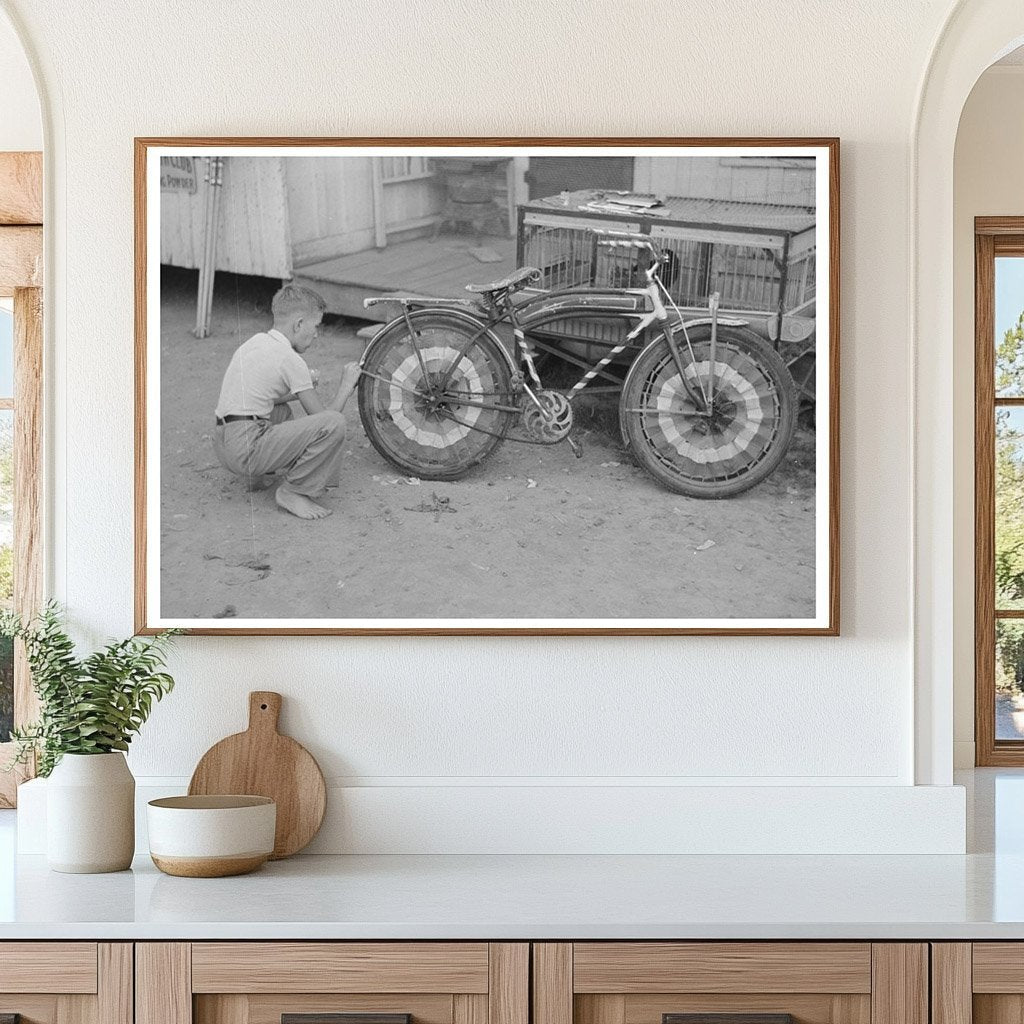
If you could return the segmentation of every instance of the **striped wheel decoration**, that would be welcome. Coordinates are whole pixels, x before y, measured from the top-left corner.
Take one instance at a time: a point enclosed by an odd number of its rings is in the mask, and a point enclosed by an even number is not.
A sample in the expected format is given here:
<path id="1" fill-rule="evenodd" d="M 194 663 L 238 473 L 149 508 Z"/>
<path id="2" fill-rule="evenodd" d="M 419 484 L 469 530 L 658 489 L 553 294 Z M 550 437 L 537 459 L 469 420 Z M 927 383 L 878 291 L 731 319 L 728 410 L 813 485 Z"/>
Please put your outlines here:
<path id="1" fill-rule="evenodd" d="M 643 467 L 674 490 L 700 497 L 728 496 L 754 485 L 771 472 L 784 455 L 791 439 L 796 412 L 792 381 L 779 355 L 758 339 L 745 333 L 720 330 L 716 348 L 714 415 L 703 415 L 703 404 L 694 400 L 683 385 L 678 368 L 666 344 L 661 343 L 642 353 L 630 371 L 623 392 L 620 414 L 624 435 Z M 692 336 L 694 360 L 690 360 L 684 340 L 679 337 L 687 383 L 697 395 L 708 389 L 711 376 L 710 348 L 705 334 Z"/>
<path id="2" fill-rule="evenodd" d="M 413 352 L 393 371 L 388 409 L 394 422 L 406 437 L 415 444 L 442 449 L 456 444 L 468 435 L 480 417 L 482 410 L 473 407 L 445 406 L 446 410 L 457 414 L 458 422 L 444 412 L 433 412 L 408 389 L 423 389 L 423 373 L 419 358 Z M 421 356 L 428 375 L 439 380 L 449 367 L 454 367 L 450 380 L 450 389 L 459 395 L 474 396 L 477 401 L 484 390 L 478 373 L 473 363 L 456 349 L 448 346 L 435 346 L 421 349 Z"/>
<path id="3" fill-rule="evenodd" d="M 404 319 L 391 324 L 373 343 L 365 359 L 359 394 L 360 412 L 369 439 L 383 456 L 407 473 L 429 479 L 453 479 L 489 455 L 511 424 L 512 414 L 481 406 L 513 403 L 508 364 L 493 340 L 486 335 L 473 339 L 478 330 L 471 324 L 416 312 L 409 317 L 416 334 L 412 334 Z M 444 385 L 443 395 L 436 390 Z"/>
<path id="4" fill-rule="evenodd" d="M 647 417 L 644 424 L 655 448 L 681 472 L 699 479 L 727 479 L 748 471 L 766 454 L 776 431 L 778 403 L 773 384 L 750 359 L 733 351 L 718 354 L 715 372 L 715 408 L 720 411 L 712 421 L 698 415 L 698 410 L 681 384 L 679 375 L 670 354 L 649 386 L 650 402 L 663 414 Z M 686 367 L 688 381 L 699 394 L 701 381 L 707 386 L 710 362 L 706 360 Z M 742 362 L 739 370 L 734 363 Z"/>

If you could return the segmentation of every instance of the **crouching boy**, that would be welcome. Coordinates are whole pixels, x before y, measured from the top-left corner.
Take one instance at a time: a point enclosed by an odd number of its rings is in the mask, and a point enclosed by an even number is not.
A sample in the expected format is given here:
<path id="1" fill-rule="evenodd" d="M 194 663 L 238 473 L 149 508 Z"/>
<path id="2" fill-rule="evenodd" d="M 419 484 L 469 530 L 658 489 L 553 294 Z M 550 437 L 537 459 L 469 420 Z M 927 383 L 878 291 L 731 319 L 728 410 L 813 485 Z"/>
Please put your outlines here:
<path id="1" fill-rule="evenodd" d="M 321 519 L 332 511 L 315 501 L 328 486 L 337 486 L 346 433 L 343 411 L 361 374 L 357 363 L 346 364 L 336 396 L 325 405 L 315 391 L 311 372 L 301 355 L 315 342 L 326 305 L 321 296 L 310 289 L 286 284 L 272 299 L 273 327 L 250 338 L 236 350 L 225 373 L 217 406 L 214 446 L 217 457 L 224 467 L 243 478 L 251 489 L 256 489 L 268 475 L 281 471 L 285 477 L 274 493 L 278 507 L 302 519 Z M 298 400 L 307 415 L 292 419 L 288 401 Z"/>

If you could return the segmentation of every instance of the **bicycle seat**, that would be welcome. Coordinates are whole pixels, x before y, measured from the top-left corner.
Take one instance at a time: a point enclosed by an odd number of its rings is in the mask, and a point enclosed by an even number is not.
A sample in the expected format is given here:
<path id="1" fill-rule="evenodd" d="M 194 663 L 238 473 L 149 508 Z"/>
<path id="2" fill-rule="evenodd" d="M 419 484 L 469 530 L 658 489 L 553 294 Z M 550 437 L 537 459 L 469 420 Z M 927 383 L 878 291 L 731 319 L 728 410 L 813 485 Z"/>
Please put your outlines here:
<path id="1" fill-rule="evenodd" d="M 533 267 L 521 267 L 505 278 L 484 285 L 470 284 L 466 285 L 466 290 L 474 293 L 485 294 L 522 286 L 531 281 L 539 280 L 541 275 L 539 270 Z"/>

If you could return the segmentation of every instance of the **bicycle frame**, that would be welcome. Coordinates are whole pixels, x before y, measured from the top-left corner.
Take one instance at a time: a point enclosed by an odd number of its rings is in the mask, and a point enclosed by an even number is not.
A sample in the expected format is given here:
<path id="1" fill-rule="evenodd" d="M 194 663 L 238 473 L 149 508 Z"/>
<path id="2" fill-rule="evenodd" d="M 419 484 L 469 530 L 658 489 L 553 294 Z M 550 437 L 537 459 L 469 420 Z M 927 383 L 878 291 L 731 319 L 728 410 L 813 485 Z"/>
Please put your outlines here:
<path id="1" fill-rule="evenodd" d="M 685 321 L 658 275 L 661 259 L 648 240 L 616 239 L 603 241 L 608 245 L 622 245 L 651 252 L 651 262 L 645 273 L 648 283 L 644 289 L 574 288 L 539 294 L 517 304 L 512 298 L 514 289 L 509 288 L 497 293 L 487 293 L 480 302 L 454 299 L 386 298 L 365 300 L 368 306 L 380 301 L 398 301 L 425 380 L 427 375 L 410 312 L 421 309 L 449 310 L 477 323 L 477 331 L 467 335 L 447 368 L 430 388 L 433 394 L 444 394 L 448 404 L 519 413 L 519 407 L 465 400 L 445 393 L 459 362 L 485 334 L 494 334 L 496 328 L 506 324 L 512 329 L 519 365 L 510 357 L 514 390 L 521 390 L 546 419 L 549 414 L 534 392 L 544 388 L 536 368 L 532 348 L 537 345 L 586 370 L 567 394 L 570 402 L 599 377 L 611 380 L 621 389 L 621 382 L 606 371 L 607 366 L 628 348 L 644 349 L 645 343 L 637 343 L 655 323 L 661 331 L 645 344 L 666 342 L 684 387 L 699 417 L 713 415 L 714 375 L 709 369 L 707 386 L 698 376 L 696 389 L 686 373 L 686 363 L 676 335 L 681 332 L 692 364 L 696 361 L 687 329 L 693 326 L 711 324 L 710 368 L 715 366 L 715 342 L 718 323 L 744 327 L 747 321 L 717 317 L 717 295 L 712 297 L 708 317 Z M 594 316 L 625 321 L 630 328 L 621 343 L 610 346 L 608 353 L 587 369 L 586 362 L 572 358 L 532 336 L 547 324 L 574 316 Z M 661 297 L 668 297 L 676 317 L 672 319 Z"/>
<path id="2" fill-rule="evenodd" d="M 672 491 L 697 498 L 718 498 L 740 493 L 768 477 L 785 457 L 796 423 L 795 389 L 789 371 L 778 353 L 746 328 L 748 321 L 720 317 L 716 295 L 710 299 L 708 316 L 685 319 L 658 274 L 668 256 L 655 250 L 648 236 L 626 235 L 602 242 L 649 252 L 645 288 L 572 288 L 518 296 L 541 272 L 527 266 L 489 284 L 468 286 L 479 298 L 471 300 L 387 296 L 363 300 L 366 306 L 397 301 L 401 311 L 371 341 L 359 362 L 367 378 L 359 388 L 360 411 L 369 440 L 383 457 L 410 475 L 433 480 L 456 480 L 488 457 L 502 440 L 541 445 L 568 444 L 579 458 L 583 450 L 573 434 L 573 401 L 589 389 L 622 392 L 617 403 L 622 441 L 644 471 Z M 540 350 L 581 368 L 573 387 L 545 388 L 535 360 Z"/>

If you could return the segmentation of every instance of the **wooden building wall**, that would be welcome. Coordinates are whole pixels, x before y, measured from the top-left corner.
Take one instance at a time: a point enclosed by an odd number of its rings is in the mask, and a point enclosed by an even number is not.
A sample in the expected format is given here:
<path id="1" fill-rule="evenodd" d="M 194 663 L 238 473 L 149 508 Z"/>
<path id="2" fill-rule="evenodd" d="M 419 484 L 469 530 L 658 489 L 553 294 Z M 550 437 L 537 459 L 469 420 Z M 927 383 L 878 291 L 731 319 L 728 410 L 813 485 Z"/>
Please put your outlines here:
<path id="1" fill-rule="evenodd" d="M 697 198 L 779 203 L 813 207 L 815 203 L 815 176 L 813 160 L 748 157 L 688 158 L 637 157 L 634 169 L 634 188 L 637 192 Z"/>
<path id="2" fill-rule="evenodd" d="M 361 251 L 374 246 L 373 179 L 370 159 L 346 157 L 296 157 L 287 158 L 285 177 L 290 214 L 291 240 L 295 263 L 301 265 Z"/>
<path id="3" fill-rule="evenodd" d="M 276 157 L 226 157 L 224 163 L 218 223 L 216 267 L 220 270 L 285 279 L 292 275 L 289 217 L 281 159 Z M 197 157 L 197 190 L 194 195 L 182 191 L 161 193 L 161 263 L 192 269 L 198 268 L 203 255 L 206 194 L 209 185 L 204 181 L 207 157 Z"/>
<path id="4" fill-rule="evenodd" d="M 386 242 L 388 235 L 409 237 L 409 232 L 429 228 L 441 206 L 440 193 L 424 159 L 399 156 L 378 158 L 342 156 L 338 157 L 289 157 L 286 164 L 286 181 L 292 232 L 291 239 L 295 265 L 300 266 L 363 251 L 376 246 L 381 228 Z"/>
<path id="5" fill-rule="evenodd" d="M 440 190 L 424 160 L 407 157 L 225 157 L 218 224 L 217 269 L 284 279 L 292 277 L 293 268 L 362 251 L 429 232 L 442 205 Z M 197 157 L 198 183 L 196 194 L 180 191 L 161 193 L 161 263 L 196 270 L 203 255 L 206 190 L 204 157 Z"/>

